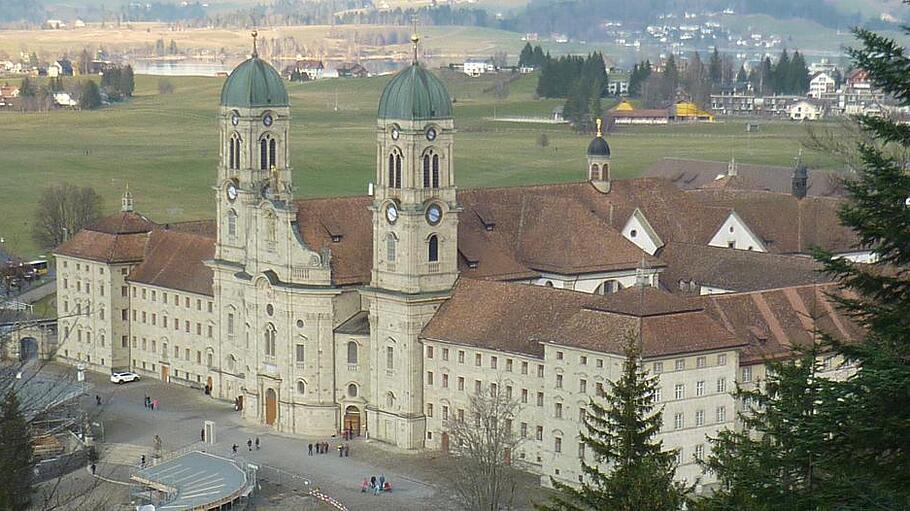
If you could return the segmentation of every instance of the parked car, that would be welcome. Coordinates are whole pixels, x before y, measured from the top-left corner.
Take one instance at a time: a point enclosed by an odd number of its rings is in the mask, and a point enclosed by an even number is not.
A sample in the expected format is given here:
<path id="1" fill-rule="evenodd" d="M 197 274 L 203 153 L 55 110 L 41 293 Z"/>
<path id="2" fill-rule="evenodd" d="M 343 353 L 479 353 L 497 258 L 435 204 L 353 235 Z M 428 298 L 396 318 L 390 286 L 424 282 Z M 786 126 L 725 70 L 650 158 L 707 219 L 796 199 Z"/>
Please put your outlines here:
<path id="1" fill-rule="evenodd" d="M 111 374 L 110 380 L 112 383 L 121 384 L 140 380 L 140 376 L 138 374 L 128 371 L 124 371 L 120 372 L 115 372 Z"/>

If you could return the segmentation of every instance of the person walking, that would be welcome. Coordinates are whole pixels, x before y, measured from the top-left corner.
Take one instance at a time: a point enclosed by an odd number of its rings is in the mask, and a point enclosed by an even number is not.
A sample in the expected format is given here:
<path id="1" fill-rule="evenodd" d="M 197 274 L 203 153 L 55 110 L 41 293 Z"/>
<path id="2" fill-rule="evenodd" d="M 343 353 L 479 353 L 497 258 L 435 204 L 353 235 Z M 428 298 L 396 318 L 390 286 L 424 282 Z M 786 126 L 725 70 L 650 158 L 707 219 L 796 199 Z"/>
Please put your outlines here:
<path id="1" fill-rule="evenodd" d="M 365 478 L 364 479 L 361 486 L 361 493 L 365 493 L 368 490 L 369 486 L 369 480 Z"/>
<path id="2" fill-rule="evenodd" d="M 376 477 L 374 474 L 370 479 L 370 489 L 374 489 L 376 486 Z"/>
<path id="3" fill-rule="evenodd" d="M 234 455 L 236 455 L 238 451 L 238 446 L 236 443 L 232 445 L 233 456 Z"/>
<path id="4" fill-rule="evenodd" d="M 256 451 L 260 449 L 260 439 L 258 436 L 255 440 Z"/>
<path id="5" fill-rule="evenodd" d="M 252 443 L 253 443 L 251 438 L 248 438 L 247 444 L 248 446 L 248 452 L 252 452 Z"/>
<path id="6" fill-rule="evenodd" d="M 343 457 L 343 449 L 344 449 L 343 445 L 339 444 L 337 447 L 338 453 L 339 453 L 339 457 Z"/>
<path id="7" fill-rule="evenodd" d="M 146 461 L 146 457 L 145 455 L 141 455 L 140 464 L 140 468 L 145 468 Z"/>
<path id="8" fill-rule="evenodd" d="M 385 479 L 384 474 L 381 474 L 379 478 L 379 484 L 380 488 L 384 487 Z"/>
<path id="9" fill-rule="evenodd" d="M 92 475 L 94 476 L 96 473 L 96 464 L 93 462 L 90 467 Z"/>
<path id="10" fill-rule="evenodd" d="M 313 454 L 313 444 L 311 443 L 309 444 L 308 445 L 308 455 L 312 456 Z"/>
<path id="11" fill-rule="evenodd" d="M 97 395 L 95 396 L 96 400 L 96 406 L 101 406 L 102 401 L 100 395 L 95 394 Z"/>

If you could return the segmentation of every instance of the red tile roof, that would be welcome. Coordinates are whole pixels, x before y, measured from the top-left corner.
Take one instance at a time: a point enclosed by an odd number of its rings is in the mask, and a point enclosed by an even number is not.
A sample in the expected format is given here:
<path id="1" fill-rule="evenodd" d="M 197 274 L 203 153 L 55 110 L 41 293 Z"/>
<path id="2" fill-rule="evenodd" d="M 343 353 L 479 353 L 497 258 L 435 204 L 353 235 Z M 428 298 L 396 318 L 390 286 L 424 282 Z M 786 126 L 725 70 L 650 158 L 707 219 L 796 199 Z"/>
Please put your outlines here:
<path id="1" fill-rule="evenodd" d="M 697 305 L 684 304 L 675 298 L 657 290 L 645 290 L 644 294 L 622 293 L 612 296 L 602 296 L 525 284 L 497 282 L 460 278 L 452 292 L 452 297 L 444 303 L 423 330 L 420 338 L 542 357 L 544 342 L 610 353 L 621 353 L 625 335 L 637 335 L 640 324 L 645 356 L 651 357 L 714 349 L 729 349 L 744 345 Z M 629 314 L 643 295 L 645 315 Z"/>
<path id="2" fill-rule="evenodd" d="M 835 284 L 817 284 L 753 292 L 704 296 L 700 298 L 707 311 L 737 337 L 748 341 L 749 345 L 740 357 L 743 364 L 759 363 L 766 359 L 779 359 L 792 355 L 792 346 L 805 345 L 813 341 L 815 331 L 826 333 L 844 341 L 854 341 L 862 339 L 864 332 L 834 305 L 827 294 L 838 291 Z"/>
<path id="3" fill-rule="evenodd" d="M 682 189 L 688 190 L 701 188 L 764 191 L 791 193 L 793 169 L 786 167 L 736 163 L 736 175 L 718 179 L 718 176 L 727 176 L 729 162 L 670 158 L 664 158 L 653 165 L 644 172 L 644 176 L 669 180 Z M 808 195 L 813 196 L 842 196 L 846 192 L 841 181 L 853 177 L 851 173 L 832 170 L 811 170 L 808 179 Z"/>
<path id="4" fill-rule="evenodd" d="M 214 257 L 215 240 L 209 237 L 167 230 L 155 230 L 149 236 L 144 260 L 129 275 L 129 281 L 199 294 L 213 296 L 213 271 L 203 263 Z"/>
<path id="5" fill-rule="evenodd" d="M 762 241 L 771 253 L 806 253 L 816 246 L 835 252 L 848 252 L 857 250 L 858 239 L 853 231 L 840 223 L 837 212 L 846 200 L 830 197 L 809 197 L 798 199 L 789 194 L 769 192 L 738 190 L 694 190 L 685 192 L 708 206 L 733 209 Z"/>

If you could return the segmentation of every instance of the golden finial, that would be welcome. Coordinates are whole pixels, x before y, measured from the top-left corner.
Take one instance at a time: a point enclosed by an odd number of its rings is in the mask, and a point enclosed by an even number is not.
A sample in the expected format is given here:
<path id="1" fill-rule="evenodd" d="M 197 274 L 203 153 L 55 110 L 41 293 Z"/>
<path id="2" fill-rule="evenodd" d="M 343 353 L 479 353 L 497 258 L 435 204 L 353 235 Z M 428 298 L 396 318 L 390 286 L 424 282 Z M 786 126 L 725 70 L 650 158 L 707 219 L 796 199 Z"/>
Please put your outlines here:
<path id="1" fill-rule="evenodd" d="M 418 50 L 420 38 L 418 34 L 417 26 L 418 24 L 418 19 L 417 15 L 412 16 L 413 28 L 413 32 L 410 39 L 412 43 L 413 47 L 413 63 L 417 65 L 418 59 Z"/>
<path id="2" fill-rule="evenodd" d="M 258 31 L 254 29 L 251 34 L 251 35 L 253 39 L 253 49 L 252 56 L 254 57 L 258 57 L 257 44 Z"/>
<path id="3" fill-rule="evenodd" d="M 597 117 L 596 122 L 596 135 L 597 137 L 601 137 L 603 136 L 602 129 L 602 119 Z"/>

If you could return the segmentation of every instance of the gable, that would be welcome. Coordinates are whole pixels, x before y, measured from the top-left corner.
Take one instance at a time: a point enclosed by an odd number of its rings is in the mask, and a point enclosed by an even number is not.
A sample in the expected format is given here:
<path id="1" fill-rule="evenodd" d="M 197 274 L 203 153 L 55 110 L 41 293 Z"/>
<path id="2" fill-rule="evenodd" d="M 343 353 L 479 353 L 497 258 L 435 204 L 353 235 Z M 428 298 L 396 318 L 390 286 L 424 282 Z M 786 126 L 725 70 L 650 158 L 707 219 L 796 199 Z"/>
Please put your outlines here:
<path id="1" fill-rule="evenodd" d="M 762 252 L 768 251 L 761 239 L 755 234 L 735 211 L 731 211 L 729 215 L 720 228 L 709 241 L 708 245 L 714 247 L 719 247 Z"/>
<path id="2" fill-rule="evenodd" d="M 650 255 L 654 255 L 664 244 L 663 240 L 658 235 L 650 224 L 645 216 L 640 209 L 636 208 L 623 227 L 621 231 L 623 236 Z"/>

